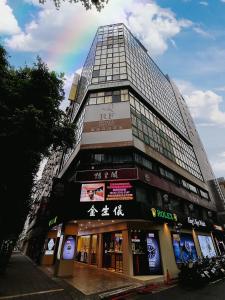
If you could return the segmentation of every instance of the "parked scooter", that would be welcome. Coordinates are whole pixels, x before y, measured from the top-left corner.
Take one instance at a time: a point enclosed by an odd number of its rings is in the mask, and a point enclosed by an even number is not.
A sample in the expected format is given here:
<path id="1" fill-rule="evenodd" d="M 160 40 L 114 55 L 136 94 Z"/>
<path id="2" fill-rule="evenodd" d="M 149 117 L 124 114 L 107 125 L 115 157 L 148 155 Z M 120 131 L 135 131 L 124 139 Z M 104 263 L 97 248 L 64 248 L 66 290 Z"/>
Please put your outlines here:
<path id="1" fill-rule="evenodd" d="M 190 261 L 187 263 L 182 264 L 179 275 L 179 281 L 182 286 L 185 286 L 193 288 L 201 287 L 211 282 L 214 282 L 221 279 L 225 278 L 225 258 L 224 256 L 221 256 L 217 257 L 209 258 L 207 257 L 203 258 L 199 258 L 198 260 L 194 262 Z"/>

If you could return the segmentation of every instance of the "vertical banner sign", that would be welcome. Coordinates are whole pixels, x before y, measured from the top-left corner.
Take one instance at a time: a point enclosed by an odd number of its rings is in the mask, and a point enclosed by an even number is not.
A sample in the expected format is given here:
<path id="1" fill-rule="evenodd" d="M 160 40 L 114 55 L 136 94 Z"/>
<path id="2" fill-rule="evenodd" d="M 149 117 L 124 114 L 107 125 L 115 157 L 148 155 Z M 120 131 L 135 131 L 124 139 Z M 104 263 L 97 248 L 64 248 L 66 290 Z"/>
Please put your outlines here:
<path id="1" fill-rule="evenodd" d="M 53 255 L 54 253 L 55 243 L 55 239 L 53 238 L 48 238 L 47 245 L 47 247 L 45 251 L 45 255 Z"/>
<path id="2" fill-rule="evenodd" d="M 216 252 L 211 236 L 198 235 L 198 238 L 201 250 L 204 257 L 210 257 L 208 258 L 215 257 L 217 255 Z"/>
<path id="3" fill-rule="evenodd" d="M 63 249 L 63 253 L 62 258 L 65 260 L 69 260 L 74 258 L 75 246 L 75 238 L 72 236 L 67 236 L 65 240 L 64 246 Z"/>
<path id="4" fill-rule="evenodd" d="M 154 233 L 148 233 L 147 236 L 147 251 L 149 268 L 150 274 L 161 274 L 161 260 L 160 255 L 159 244 L 157 239 Z"/>

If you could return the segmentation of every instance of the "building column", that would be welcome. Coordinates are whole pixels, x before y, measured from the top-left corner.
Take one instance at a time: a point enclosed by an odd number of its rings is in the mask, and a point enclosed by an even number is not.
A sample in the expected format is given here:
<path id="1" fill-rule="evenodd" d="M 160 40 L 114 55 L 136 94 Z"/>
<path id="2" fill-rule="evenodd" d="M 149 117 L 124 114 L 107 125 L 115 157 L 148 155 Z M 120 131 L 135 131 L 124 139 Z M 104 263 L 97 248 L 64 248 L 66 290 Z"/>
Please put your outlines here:
<path id="1" fill-rule="evenodd" d="M 123 242 L 122 240 L 123 258 L 123 273 L 129 276 L 133 276 L 133 258 L 131 242 L 130 232 L 127 230 L 123 230 L 122 232 Z"/>
<path id="2" fill-rule="evenodd" d="M 61 251 L 61 255 L 60 259 L 57 259 L 56 262 L 55 266 L 54 275 L 60 277 L 68 277 L 73 276 L 74 268 L 74 258 L 67 260 L 63 260 L 62 257 L 62 252 L 64 245 L 66 237 L 66 236 L 71 235 L 76 239 L 77 234 L 78 230 L 78 225 L 76 224 L 67 224 L 65 227 L 64 232 L 61 233 L 61 235 L 63 234 L 64 235 L 63 242 L 61 246 L 62 247 Z M 76 246 L 75 249 L 74 251 L 76 251 Z M 75 252 L 74 255 L 75 257 Z"/>
<path id="3" fill-rule="evenodd" d="M 88 248 L 88 253 L 87 264 L 91 264 L 91 257 L 92 243 L 92 234 L 90 234 L 90 238 Z"/>
<path id="4" fill-rule="evenodd" d="M 96 256 L 97 262 L 97 266 L 98 268 L 102 268 L 103 266 L 103 257 L 104 253 L 103 248 L 103 235 L 101 232 L 99 235 L 98 233 L 97 242 L 97 251 L 96 255 L 98 256 Z"/>
<path id="5" fill-rule="evenodd" d="M 162 264 L 162 269 L 164 276 L 167 276 L 167 271 L 168 271 L 170 276 L 173 278 L 177 277 L 179 270 L 177 267 L 174 255 L 173 247 L 172 243 L 171 232 L 167 223 L 164 223 L 161 227 L 160 225 L 159 235 L 160 245 Z"/>

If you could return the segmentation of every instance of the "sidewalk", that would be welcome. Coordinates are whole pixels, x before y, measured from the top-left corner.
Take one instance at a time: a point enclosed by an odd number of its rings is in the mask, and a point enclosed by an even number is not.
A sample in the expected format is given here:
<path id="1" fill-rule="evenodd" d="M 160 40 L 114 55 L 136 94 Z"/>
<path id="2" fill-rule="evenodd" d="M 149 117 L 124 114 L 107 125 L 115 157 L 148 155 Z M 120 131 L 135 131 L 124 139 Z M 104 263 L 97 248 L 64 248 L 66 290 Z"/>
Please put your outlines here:
<path id="1" fill-rule="evenodd" d="M 19 253 L 12 255 L 9 265 L 7 269 L 6 274 L 0 277 L 0 300 L 6 299 L 33 300 L 73 300 L 94 299 L 94 297 L 88 298 L 86 297 L 80 292 L 61 279 L 55 278 L 50 278 L 44 273 L 30 260 L 26 257 Z"/>

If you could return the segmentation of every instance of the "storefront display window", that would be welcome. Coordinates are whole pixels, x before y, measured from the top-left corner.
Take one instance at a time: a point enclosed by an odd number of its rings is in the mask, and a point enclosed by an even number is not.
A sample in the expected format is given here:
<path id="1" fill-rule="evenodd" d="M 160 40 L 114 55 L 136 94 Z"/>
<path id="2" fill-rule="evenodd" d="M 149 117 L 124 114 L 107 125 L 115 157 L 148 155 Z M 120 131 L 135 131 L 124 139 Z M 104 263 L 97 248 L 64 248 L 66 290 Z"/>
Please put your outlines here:
<path id="1" fill-rule="evenodd" d="M 177 264 L 184 263 L 191 261 L 196 261 L 198 257 L 197 254 L 193 238 L 191 234 L 182 233 L 180 234 L 174 233 L 172 234 L 173 242 L 173 246 L 175 258 Z"/>
<path id="2" fill-rule="evenodd" d="M 133 265 L 134 275 L 155 275 L 162 274 L 161 265 L 161 261 L 159 243 L 158 236 L 156 232 L 143 232 L 135 230 L 131 232 L 131 238 L 133 258 Z"/>
<path id="3" fill-rule="evenodd" d="M 204 257 L 209 257 L 209 258 L 213 257 L 217 255 L 216 252 L 211 236 L 199 235 L 198 234 L 198 238 L 201 250 Z"/>
<path id="4" fill-rule="evenodd" d="M 123 253 L 122 244 L 123 240 L 122 236 L 122 232 L 118 232 L 114 233 L 105 233 L 103 237 L 104 237 L 104 250 L 103 265 L 105 268 L 121 272 L 123 271 Z"/>
<path id="5" fill-rule="evenodd" d="M 56 239 L 54 238 L 48 238 L 46 242 L 45 249 L 45 255 L 54 255 L 54 251 L 56 242 Z"/>

